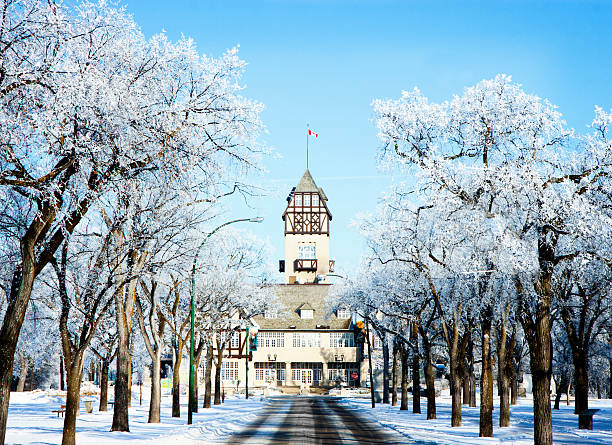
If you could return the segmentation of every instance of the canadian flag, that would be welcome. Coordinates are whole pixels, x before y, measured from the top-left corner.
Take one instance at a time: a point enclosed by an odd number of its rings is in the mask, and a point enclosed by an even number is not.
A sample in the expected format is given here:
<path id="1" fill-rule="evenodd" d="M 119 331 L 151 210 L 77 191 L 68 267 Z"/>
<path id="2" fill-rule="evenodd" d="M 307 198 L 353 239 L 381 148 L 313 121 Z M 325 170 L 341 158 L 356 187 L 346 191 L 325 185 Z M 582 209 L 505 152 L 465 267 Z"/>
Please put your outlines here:
<path id="1" fill-rule="evenodd" d="M 318 134 L 316 133 L 310 129 L 308 129 L 308 135 L 311 135 L 315 137 L 316 138 L 318 138 Z"/>

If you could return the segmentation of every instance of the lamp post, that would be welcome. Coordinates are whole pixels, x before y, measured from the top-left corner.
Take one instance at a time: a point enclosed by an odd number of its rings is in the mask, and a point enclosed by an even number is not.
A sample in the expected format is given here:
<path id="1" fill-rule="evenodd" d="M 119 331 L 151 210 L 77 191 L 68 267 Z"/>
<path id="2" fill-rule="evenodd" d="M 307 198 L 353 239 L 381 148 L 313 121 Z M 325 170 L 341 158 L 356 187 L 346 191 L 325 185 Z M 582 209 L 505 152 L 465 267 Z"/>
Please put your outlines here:
<path id="1" fill-rule="evenodd" d="M 201 249 L 211 236 L 219 230 L 224 227 L 231 224 L 241 222 L 252 222 L 259 223 L 263 221 L 263 217 L 256 217 L 252 218 L 246 218 L 233 220 L 220 225 L 210 232 L 208 234 L 201 243 L 198 248 L 194 257 L 192 273 L 190 312 L 190 356 L 189 379 L 188 417 L 188 424 L 192 424 L 193 410 L 195 402 L 195 385 L 194 378 L 195 374 L 194 363 L 195 337 L 195 305 L 194 301 L 195 289 L 195 276 L 197 261 Z"/>

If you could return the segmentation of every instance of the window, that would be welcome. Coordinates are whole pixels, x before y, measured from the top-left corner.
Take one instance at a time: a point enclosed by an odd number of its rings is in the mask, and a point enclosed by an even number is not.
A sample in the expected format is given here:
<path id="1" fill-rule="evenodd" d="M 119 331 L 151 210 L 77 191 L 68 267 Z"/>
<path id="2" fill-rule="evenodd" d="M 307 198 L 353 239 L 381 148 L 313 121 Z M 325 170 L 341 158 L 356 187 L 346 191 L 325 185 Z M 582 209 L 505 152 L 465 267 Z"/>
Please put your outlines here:
<path id="1" fill-rule="evenodd" d="M 238 381 L 238 361 L 223 361 L 221 369 L 221 380 L 226 381 Z"/>
<path id="2" fill-rule="evenodd" d="M 239 334 L 238 332 L 234 332 L 231 337 L 230 342 L 230 348 L 234 349 L 238 349 L 240 346 L 240 341 Z"/>
<path id="3" fill-rule="evenodd" d="M 269 319 L 274 319 L 278 318 L 278 312 L 275 310 L 268 310 L 264 312 L 264 318 Z"/>
<path id="4" fill-rule="evenodd" d="M 319 205 L 319 195 L 317 194 L 313 194 L 312 197 L 312 206 L 314 207 L 318 207 Z"/>
<path id="5" fill-rule="evenodd" d="M 259 332 L 257 335 L 257 348 L 263 347 L 265 348 L 284 347 L 284 332 Z"/>
<path id="6" fill-rule="evenodd" d="M 359 376 L 359 367 L 358 363 L 354 362 L 329 362 L 328 365 L 328 375 L 330 382 L 338 382 L 338 381 L 346 383 L 355 383 L 355 379 L 351 378 L 353 373 L 357 373 Z"/>
<path id="7" fill-rule="evenodd" d="M 276 381 L 283 382 L 285 379 L 285 363 L 275 362 L 255 362 L 255 380 L 260 381 L 269 382 Z"/>
<path id="8" fill-rule="evenodd" d="M 314 244 L 300 244 L 298 247 L 298 259 L 316 259 L 316 245 Z"/>
<path id="9" fill-rule="evenodd" d="M 349 309 L 345 308 L 340 308 L 338 309 L 337 310 L 337 318 L 342 319 L 347 319 L 351 318 L 351 313 Z"/>
<path id="10" fill-rule="evenodd" d="M 302 382 L 306 384 L 313 384 L 318 385 L 322 378 L 322 363 L 312 362 L 291 362 L 292 374 L 292 379 L 296 382 Z"/>
<path id="11" fill-rule="evenodd" d="M 382 349 L 382 341 L 380 337 L 378 335 L 374 334 L 373 336 L 372 334 L 372 345 L 373 349 Z"/>
<path id="12" fill-rule="evenodd" d="M 343 332 L 331 332 L 330 335 L 330 347 L 336 348 L 343 347 L 355 347 L 354 336 L 352 332 L 341 333 Z"/>
<path id="13" fill-rule="evenodd" d="M 313 310 L 309 309 L 301 309 L 300 312 L 300 317 L 303 319 L 313 319 Z"/>
<path id="14" fill-rule="evenodd" d="M 306 194 L 305 194 L 303 198 L 304 207 L 309 207 L 310 205 L 310 195 Z"/>
<path id="15" fill-rule="evenodd" d="M 293 347 L 321 347 L 321 333 L 303 333 L 293 332 Z"/>
<path id="16" fill-rule="evenodd" d="M 294 198 L 295 206 L 301 207 L 302 205 L 302 195 L 300 194 L 296 194 Z"/>

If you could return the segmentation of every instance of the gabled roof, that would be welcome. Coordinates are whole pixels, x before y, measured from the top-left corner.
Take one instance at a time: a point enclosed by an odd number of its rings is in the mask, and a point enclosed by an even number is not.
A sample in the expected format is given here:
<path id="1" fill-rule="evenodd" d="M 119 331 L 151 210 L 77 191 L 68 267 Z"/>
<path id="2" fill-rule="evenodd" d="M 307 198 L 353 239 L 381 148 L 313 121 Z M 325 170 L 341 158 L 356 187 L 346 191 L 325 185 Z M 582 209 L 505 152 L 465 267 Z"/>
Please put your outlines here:
<path id="1" fill-rule="evenodd" d="M 313 192 L 319 193 L 321 201 L 320 202 L 325 208 L 329 216 L 330 221 L 332 219 L 332 215 L 327 206 L 326 202 L 328 199 L 323 190 L 323 189 L 317 186 L 308 169 L 307 168 L 299 182 L 297 186 L 291 193 L 288 199 L 288 203 L 287 207 L 288 209 L 291 204 L 291 202 L 294 198 L 294 193 Z M 288 210 L 286 209 L 282 216 L 283 221 Z"/>
<path id="2" fill-rule="evenodd" d="M 297 311 L 306 310 L 310 310 L 314 311 L 315 309 L 310 305 L 311 304 L 307 302 L 302 304 L 298 307 Z"/>
<path id="3" fill-rule="evenodd" d="M 313 179 L 311 174 L 307 168 L 299 182 L 294 192 L 317 192 L 320 194 L 321 198 L 327 201 L 327 198 L 322 188 L 318 187 Z"/>
<path id="4" fill-rule="evenodd" d="M 307 168 L 298 184 L 295 191 L 298 192 L 319 192 L 319 189 L 313 179 L 308 169 Z"/>

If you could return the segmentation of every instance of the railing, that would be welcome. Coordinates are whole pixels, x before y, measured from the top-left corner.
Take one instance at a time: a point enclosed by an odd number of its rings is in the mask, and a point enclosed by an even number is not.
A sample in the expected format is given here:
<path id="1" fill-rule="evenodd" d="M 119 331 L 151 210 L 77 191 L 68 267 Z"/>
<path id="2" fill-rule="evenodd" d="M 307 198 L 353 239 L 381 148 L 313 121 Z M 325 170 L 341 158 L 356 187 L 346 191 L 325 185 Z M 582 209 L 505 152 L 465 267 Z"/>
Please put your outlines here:
<path id="1" fill-rule="evenodd" d="M 316 271 L 317 269 L 317 260 L 315 259 L 296 259 L 294 265 L 295 272 L 296 271 Z"/>

